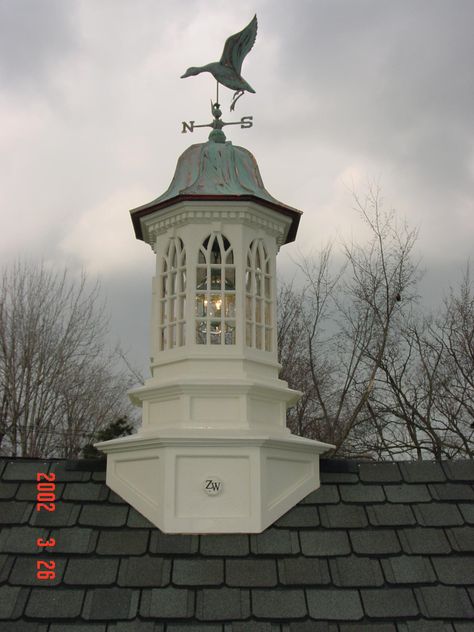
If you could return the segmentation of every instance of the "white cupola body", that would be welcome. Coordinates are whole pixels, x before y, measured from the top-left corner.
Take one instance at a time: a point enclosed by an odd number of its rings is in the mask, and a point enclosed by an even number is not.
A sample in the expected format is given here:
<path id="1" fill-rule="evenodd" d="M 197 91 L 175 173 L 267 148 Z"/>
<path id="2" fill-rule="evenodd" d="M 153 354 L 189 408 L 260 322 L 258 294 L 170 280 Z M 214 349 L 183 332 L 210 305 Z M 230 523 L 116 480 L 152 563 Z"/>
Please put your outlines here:
<path id="1" fill-rule="evenodd" d="M 180 157 L 170 188 L 154 201 L 131 211 L 136 236 L 150 245 L 156 254 L 151 327 L 151 377 L 140 387 L 130 392 L 131 401 L 142 407 L 142 426 L 137 434 L 95 445 L 107 454 L 107 484 L 165 533 L 259 533 L 319 485 L 319 454 L 334 446 L 292 435 L 286 427 L 286 410 L 301 396 L 278 377 L 276 286 L 276 256 L 281 246 L 295 239 L 301 212 L 277 201 L 265 189 L 255 160 L 250 152 L 229 142 L 211 141 L 189 147 Z"/>

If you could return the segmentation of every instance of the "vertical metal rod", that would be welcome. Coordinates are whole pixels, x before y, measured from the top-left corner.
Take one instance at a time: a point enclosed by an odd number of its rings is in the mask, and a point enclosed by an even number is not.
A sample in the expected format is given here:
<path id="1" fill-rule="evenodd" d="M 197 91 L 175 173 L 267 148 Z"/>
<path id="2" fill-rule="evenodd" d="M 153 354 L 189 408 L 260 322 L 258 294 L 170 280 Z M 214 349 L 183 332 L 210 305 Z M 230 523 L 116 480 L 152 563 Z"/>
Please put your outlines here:
<path id="1" fill-rule="evenodd" d="M 219 103 L 219 83 L 220 82 L 216 81 L 216 88 L 217 92 L 216 97 L 216 102 Z"/>

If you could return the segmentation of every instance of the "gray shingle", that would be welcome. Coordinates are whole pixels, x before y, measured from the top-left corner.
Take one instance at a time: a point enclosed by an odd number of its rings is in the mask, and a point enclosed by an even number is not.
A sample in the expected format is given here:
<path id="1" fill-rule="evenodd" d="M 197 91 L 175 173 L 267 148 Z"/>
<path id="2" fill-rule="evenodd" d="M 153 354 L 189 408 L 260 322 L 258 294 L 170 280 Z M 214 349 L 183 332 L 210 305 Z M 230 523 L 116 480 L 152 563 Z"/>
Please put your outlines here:
<path id="1" fill-rule="evenodd" d="M 457 507 L 454 505 L 443 503 L 432 503 L 428 504 L 413 505 L 413 509 L 418 523 L 423 526 L 430 527 L 457 526 L 465 523 Z"/>
<path id="2" fill-rule="evenodd" d="M 472 482 L 474 479 L 474 460 L 456 461 L 451 461 L 445 461 L 442 465 L 448 479 L 456 481 L 467 481 Z"/>
<path id="3" fill-rule="evenodd" d="M 259 534 L 255 535 L 251 535 L 251 549 L 254 554 L 295 554 L 299 553 L 299 549 L 298 536 L 296 532 L 283 529 L 270 528 Z"/>
<path id="4" fill-rule="evenodd" d="M 320 523 L 319 518 L 318 508 L 314 506 L 297 505 L 291 509 L 285 514 L 278 519 L 275 523 L 275 526 L 280 527 L 312 527 L 319 526 Z"/>
<path id="5" fill-rule="evenodd" d="M 30 520 L 30 524 L 35 526 L 52 527 L 68 527 L 76 525 L 80 510 L 80 506 L 69 503 L 58 502 L 60 503 L 55 503 L 55 510 L 51 512 L 43 510 L 33 512 Z"/>
<path id="6" fill-rule="evenodd" d="M 360 464 L 360 480 L 364 482 L 386 483 L 393 482 L 397 482 L 403 480 L 397 463 L 371 463 L 369 464 Z"/>
<path id="7" fill-rule="evenodd" d="M 176 623 L 168 623 L 166 627 L 166 632 L 193 632 L 196 628 L 186 624 Z M 199 623 L 199 632 L 222 632 L 223 628 L 221 623 L 207 624 Z M 139 631 L 141 632 L 141 627 Z M 134 630 L 130 632 L 135 632 Z"/>
<path id="8" fill-rule="evenodd" d="M 24 554 L 37 552 L 41 550 L 36 544 L 37 538 L 44 538 L 48 535 L 48 530 L 43 528 L 34 528 L 26 526 L 18 527 L 4 527 L 0 533 L 0 552 L 5 553 L 22 553 Z"/>
<path id="9" fill-rule="evenodd" d="M 474 609 L 465 590 L 461 588 L 457 588 L 449 586 L 436 586 L 434 587 L 424 587 L 416 588 L 415 592 L 420 608 L 422 615 L 428 618 L 451 619 L 467 619 L 474 618 Z"/>
<path id="10" fill-rule="evenodd" d="M 304 618 L 307 614 L 304 591 L 301 589 L 287 589 L 283 590 L 273 589 L 254 589 L 252 592 L 252 609 L 254 616 L 259 618 L 274 619 L 282 619 L 287 620 L 293 618 Z"/>
<path id="11" fill-rule="evenodd" d="M 115 504 L 127 504 L 123 497 L 122 497 L 112 490 L 109 490 L 108 502 Z"/>
<path id="12" fill-rule="evenodd" d="M 197 559 L 176 559 L 173 564 L 172 578 L 172 582 L 177 585 L 186 586 L 197 586 L 220 585 L 224 579 L 224 562 L 220 559 Z"/>
<path id="13" fill-rule="evenodd" d="M 445 530 L 453 549 L 458 552 L 474 552 L 474 530 L 470 527 L 465 526 L 461 527 L 457 527 Z"/>
<path id="14" fill-rule="evenodd" d="M 364 507 L 352 505 L 341 505 L 330 505 L 320 507 L 320 511 L 321 523 L 324 527 L 333 529 L 342 528 L 350 528 L 365 527 L 368 525 L 367 518 Z"/>
<path id="15" fill-rule="evenodd" d="M 385 485 L 384 487 L 386 496 L 389 502 L 394 503 L 412 503 L 431 502 L 431 497 L 425 484 L 404 484 L 400 485 Z"/>
<path id="16" fill-rule="evenodd" d="M 107 627 L 107 632 L 164 632 L 164 625 L 161 623 L 140 621 L 136 619 L 132 621 L 121 621 Z M 172 628 L 168 625 L 167 632 L 169 632 Z M 84 632 L 88 632 L 86 629 Z M 189 627 L 187 631 L 189 632 Z"/>
<path id="17" fill-rule="evenodd" d="M 106 624 L 92 624 L 88 623 L 68 624 L 61 623 L 57 624 L 53 623 L 48 627 L 48 632 L 106 632 Z"/>
<path id="18" fill-rule="evenodd" d="M 146 552 L 148 544 L 149 533 L 148 530 L 141 530 L 135 529 L 130 531 L 120 529 L 118 530 L 101 530 L 97 546 L 97 553 L 101 555 L 140 555 Z"/>
<path id="19" fill-rule="evenodd" d="M 374 555 L 381 555 L 397 553 L 401 550 L 400 544 L 395 530 L 378 529 L 374 530 L 370 529 L 366 530 L 349 531 L 350 538 L 354 551 L 359 554 L 365 555 L 369 554 Z"/>
<path id="20" fill-rule="evenodd" d="M 339 632 L 397 632 L 397 628 L 400 632 L 401 628 L 394 627 L 396 625 L 391 623 L 371 622 L 369 620 L 365 620 L 357 624 L 350 623 L 344 624 L 339 625 Z"/>
<path id="21" fill-rule="evenodd" d="M 337 504 L 340 500 L 340 498 L 338 490 L 337 485 L 326 484 L 321 486 L 316 490 L 312 492 L 301 501 L 304 504 Z"/>
<path id="22" fill-rule="evenodd" d="M 321 485 L 339 483 L 344 484 L 354 484 L 359 482 L 359 478 L 357 474 L 353 473 L 337 472 L 332 473 L 328 472 L 321 472 L 320 477 Z"/>
<path id="23" fill-rule="evenodd" d="M 433 557 L 432 562 L 439 579 L 442 584 L 457 585 L 463 585 L 474 584 L 474 557 L 458 557 L 450 556 L 448 557 Z"/>
<path id="24" fill-rule="evenodd" d="M 249 591 L 237 588 L 230 588 L 225 587 L 217 589 L 203 589 L 197 592 L 196 607 L 196 616 L 199 620 L 206 621 L 223 621 L 247 619 L 250 615 L 250 600 Z"/>
<path id="25" fill-rule="evenodd" d="M 330 579 L 327 561 L 322 559 L 314 558 L 297 557 L 295 558 L 286 558 L 278 560 L 278 565 L 280 582 L 285 585 L 307 585 L 330 584 Z"/>
<path id="26" fill-rule="evenodd" d="M 17 492 L 20 483 L 10 482 L 5 482 L 1 481 L 0 484 L 0 499 L 4 500 L 14 498 Z"/>
<path id="27" fill-rule="evenodd" d="M 38 472 L 49 472 L 50 465 L 51 465 L 49 461 L 15 459 L 7 463 L 3 473 L 2 478 L 7 481 L 11 480 L 16 481 L 36 481 L 36 476 Z"/>
<path id="28" fill-rule="evenodd" d="M 23 620 L 21 622 L 21 630 L 18 629 L 19 622 L 14 622 L 2 621 L 2 632 L 49 632 L 50 628 L 49 628 L 48 624 L 42 624 L 38 622 L 27 622 Z"/>
<path id="29" fill-rule="evenodd" d="M 419 462 L 403 462 L 399 463 L 401 472 L 405 481 L 409 483 L 440 482 L 446 481 L 446 477 L 440 463 L 429 461 L 421 461 Z"/>
<path id="30" fill-rule="evenodd" d="M 30 594 L 25 612 L 28 617 L 44 619 L 50 620 L 60 618 L 73 618 L 79 616 L 82 607 L 85 590 L 71 589 L 52 590 L 48 588 L 33 588 Z"/>
<path id="31" fill-rule="evenodd" d="M 56 462 L 51 465 L 51 469 L 50 471 L 55 473 L 56 477 L 56 482 L 83 481 L 89 481 L 91 478 L 91 472 L 85 471 L 65 470 L 65 461 L 61 462 Z"/>
<path id="32" fill-rule="evenodd" d="M 390 618 L 388 619 L 417 616 L 419 612 L 417 604 L 412 591 L 407 588 L 385 588 L 381 589 L 361 590 L 361 595 L 365 611 L 369 617 Z"/>
<path id="33" fill-rule="evenodd" d="M 409 555 L 411 556 L 401 555 L 403 556 L 393 557 L 381 560 L 382 566 L 386 579 L 389 584 L 402 584 L 431 583 L 436 582 L 436 576 L 427 557 Z"/>
<path id="34" fill-rule="evenodd" d="M 474 525 L 474 503 L 466 504 L 468 503 L 460 503 L 458 506 L 465 521 L 469 524 Z"/>
<path id="35" fill-rule="evenodd" d="M 344 587 L 381 586 L 384 582 L 379 561 L 377 560 L 354 556 L 349 556 L 330 560 L 330 568 L 333 581 L 336 586 Z"/>
<path id="36" fill-rule="evenodd" d="M 439 621 L 431 621 L 424 619 L 418 619 L 414 620 L 409 620 L 402 622 L 397 622 L 397 628 L 398 632 L 454 632 L 454 629 L 451 623 Z"/>
<path id="37" fill-rule="evenodd" d="M 36 482 L 21 482 L 16 494 L 16 500 L 21 500 L 28 501 L 36 503 L 38 491 L 36 486 Z M 56 483 L 54 492 L 57 500 L 61 499 L 64 487 L 64 483 Z"/>
<path id="38" fill-rule="evenodd" d="M 7 501 L 0 502 L 0 524 L 6 525 L 11 524 L 23 524 L 27 523 L 33 511 L 34 505 L 31 503 L 7 500 Z"/>
<path id="39" fill-rule="evenodd" d="M 7 580 L 13 565 L 15 561 L 15 557 L 11 555 L 6 555 L 2 554 L 0 557 L 0 584 L 5 583 Z"/>
<path id="40" fill-rule="evenodd" d="M 82 482 L 78 483 L 72 482 L 66 484 L 63 494 L 63 500 L 84 501 L 103 501 L 107 498 L 108 492 L 108 488 L 103 484 L 97 483 L 97 484 L 90 482 Z"/>
<path id="41" fill-rule="evenodd" d="M 94 584 L 102 585 L 113 584 L 116 580 L 119 562 L 118 560 L 110 559 L 90 558 L 92 559 L 72 558 L 69 561 L 66 573 L 64 579 L 64 584 L 83 585 L 90 585 L 92 577 Z"/>
<path id="42" fill-rule="evenodd" d="M 106 480 L 106 471 L 100 471 L 96 472 L 93 472 L 92 475 L 92 480 L 100 482 L 105 482 Z"/>
<path id="43" fill-rule="evenodd" d="M 193 535 L 177 535 L 165 534 L 155 529 L 151 534 L 150 545 L 150 552 L 161 554 L 170 554 L 174 555 L 181 554 L 189 554 L 196 553 L 198 549 L 198 537 Z"/>
<path id="44" fill-rule="evenodd" d="M 367 507 L 367 513 L 371 524 L 375 526 L 401 526 L 415 524 L 415 518 L 410 506 L 399 504 L 387 504 L 385 505 L 376 505 Z"/>
<path id="45" fill-rule="evenodd" d="M 249 552 L 249 536 L 245 534 L 228 534 L 210 535 L 200 535 L 200 551 L 202 555 L 213 556 L 246 556 Z"/>
<path id="46" fill-rule="evenodd" d="M 227 559 L 225 566 L 226 585 L 234 587 L 268 587 L 277 585 L 278 582 L 277 575 L 276 561 L 269 559 Z"/>
<path id="47" fill-rule="evenodd" d="M 474 500 L 474 491 L 471 485 L 464 483 L 445 483 L 443 484 L 433 484 L 429 485 L 430 492 L 435 499 L 442 501 L 453 501 Z"/>
<path id="48" fill-rule="evenodd" d="M 398 533 L 403 550 L 407 553 L 412 554 L 447 554 L 451 552 L 451 548 L 443 532 L 439 529 L 425 528 L 402 529 Z"/>
<path id="49" fill-rule="evenodd" d="M 67 553 L 88 554 L 95 550 L 97 539 L 97 532 L 87 528 L 77 528 L 67 528 L 52 531 L 51 535 L 56 541 L 56 545 L 45 549 L 51 553 Z"/>
<path id="50" fill-rule="evenodd" d="M 357 484 L 355 485 L 340 485 L 339 490 L 342 500 L 346 502 L 364 503 L 383 502 L 385 501 L 385 496 L 381 485 L 369 485 Z"/>
<path id="51" fill-rule="evenodd" d="M 282 631 L 283 632 L 338 632 L 339 628 L 336 623 L 330 623 L 322 621 L 307 620 L 305 621 L 292 621 L 287 625 L 283 624 L 281 628 L 278 629 L 278 632 Z"/>
<path id="52" fill-rule="evenodd" d="M 142 528 L 155 529 L 156 527 L 146 518 L 132 507 L 131 507 L 128 515 L 127 526 L 133 528 Z"/>
<path id="53" fill-rule="evenodd" d="M 300 531 L 299 535 L 301 543 L 301 549 L 304 555 L 311 556 L 329 556 L 346 555 L 350 553 L 349 539 L 347 534 L 344 530 L 332 531 L 313 530 L 315 531 Z"/>
<path id="54" fill-rule="evenodd" d="M 144 556 L 131 556 L 121 560 L 118 582 L 119 586 L 142 587 L 158 587 L 168 585 L 170 581 L 171 567 L 171 560 L 158 557 Z"/>
<path id="55" fill-rule="evenodd" d="M 36 586 L 40 585 L 55 586 L 62 582 L 63 575 L 67 560 L 51 556 L 47 555 L 39 555 L 35 557 L 27 556 L 22 556 L 17 558 L 14 566 L 11 572 L 9 582 L 15 585 Z M 50 569 L 41 564 L 39 570 L 54 570 L 56 577 L 52 580 L 48 579 L 47 581 L 41 580 L 37 578 L 37 561 L 41 560 L 48 562 L 53 561 L 55 565 L 55 569 Z"/>
<path id="56" fill-rule="evenodd" d="M 354 590 L 334 589 L 306 589 L 309 613 L 312 618 L 318 620 L 351 620 L 356 621 L 362 618 L 364 615 L 358 591 Z"/>
<path id="57" fill-rule="evenodd" d="M 82 615 L 85 620 L 103 620 L 132 619 L 136 617 L 140 593 L 138 590 L 123 588 L 95 588 L 87 592 Z"/>
<path id="58" fill-rule="evenodd" d="M 244 622 L 235 622 L 224 624 L 224 632 L 279 632 L 282 630 L 278 624 L 272 624 L 271 622 L 257 621 L 246 621 Z M 188 630 L 184 630 L 181 632 L 189 632 L 189 628 Z"/>
<path id="59" fill-rule="evenodd" d="M 128 513 L 128 506 L 113 506 L 102 503 L 97 505 L 86 505 L 82 507 L 78 523 L 85 526 L 114 527 L 120 527 L 125 525 Z"/>
<path id="60" fill-rule="evenodd" d="M 28 595 L 28 589 L 24 588 L 8 586 L 0 586 L 0 620 L 5 619 L 15 620 L 20 617 L 24 610 L 24 608 Z"/>
<path id="61" fill-rule="evenodd" d="M 174 588 L 170 586 L 163 588 L 157 588 L 150 590 L 145 589 L 142 593 L 142 597 L 140 605 L 140 615 L 144 617 L 151 617 L 165 620 L 179 618 L 191 618 L 194 614 L 194 592 L 187 589 Z"/>

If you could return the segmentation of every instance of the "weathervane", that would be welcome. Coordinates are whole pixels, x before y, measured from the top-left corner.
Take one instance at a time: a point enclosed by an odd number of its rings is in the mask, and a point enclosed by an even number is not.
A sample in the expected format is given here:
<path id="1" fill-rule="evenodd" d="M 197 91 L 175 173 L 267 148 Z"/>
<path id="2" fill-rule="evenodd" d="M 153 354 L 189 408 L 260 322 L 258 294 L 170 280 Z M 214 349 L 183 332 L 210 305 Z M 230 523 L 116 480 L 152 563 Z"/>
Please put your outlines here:
<path id="1" fill-rule="evenodd" d="M 241 69 L 244 58 L 253 47 L 257 32 L 257 19 L 256 14 L 249 24 L 240 32 L 231 36 L 226 40 L 222 56 L 219 62 L 213 62 L 201 67 L 190 67 L 180 78 L 197 75 L 203 72 L 210 72 L 217 81 L 217 92 L 215 104 L 211 102 L 211 109 L 214 119 L 211 123 L 195 125 L 194 121 L 183 122 L 182 133 L 191 132 L 198 127 L 212 127 L 213 129 L 208 138 L 216 142 L 225 142 L 225 136 L 221 128 L 227 125 L 235 125 L 240 124 L 241 128 L 248 128 L 253 126 L 253 116 L 243 116 L 240 121 L 232 122 L 225 122 L 220 119 L 222 115 L 219 102 L 219 83 L 228 88 L 235 91 L 229 111 L 234 111 L 236 102 L 246 91 L 255 93 L 255 90 L 241 77 Z"/>

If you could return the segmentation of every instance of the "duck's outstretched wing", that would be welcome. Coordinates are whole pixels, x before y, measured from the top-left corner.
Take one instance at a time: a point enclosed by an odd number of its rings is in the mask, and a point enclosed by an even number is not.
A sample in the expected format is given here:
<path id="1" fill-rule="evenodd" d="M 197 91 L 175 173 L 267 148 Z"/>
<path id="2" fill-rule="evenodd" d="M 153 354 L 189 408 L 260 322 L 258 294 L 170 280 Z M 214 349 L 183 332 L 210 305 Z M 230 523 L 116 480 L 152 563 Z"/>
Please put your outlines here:
<path id="1" fill-rule="evenodd" d="M 226 41 L 220 63 L 226 66 L 231 67 L 240 75 L 243 60 L 253 46 L 257 35 L 257 18 L 256 14 L 249 24 L 240 32 L 229 37 Z"/>

